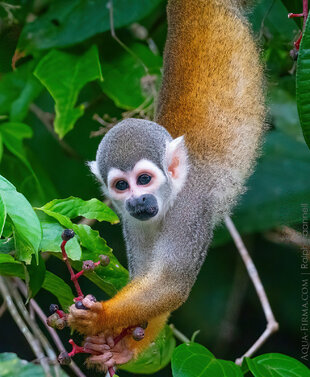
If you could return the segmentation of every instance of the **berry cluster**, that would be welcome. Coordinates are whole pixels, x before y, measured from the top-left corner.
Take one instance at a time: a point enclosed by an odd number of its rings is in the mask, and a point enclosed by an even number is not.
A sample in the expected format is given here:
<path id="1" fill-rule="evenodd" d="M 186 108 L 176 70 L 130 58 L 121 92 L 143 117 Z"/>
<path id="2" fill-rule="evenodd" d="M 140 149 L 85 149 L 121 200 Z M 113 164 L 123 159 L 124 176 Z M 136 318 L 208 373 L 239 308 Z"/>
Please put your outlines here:
<path id="1" fill-rule="evenodd" d="M 74 298 L 75 306 L 77 309 L 90 310 L 81 303 L 84 296 L 77 279 L 82 276 L 85 272 L 94 271 L 95 268 L 100 265 L 106 267 L 110 262 L 109 256 L 104 255 L 99 255 L 99 261 L 95 262 L 89 260 L 83 261 L 82 270 L 76 273 L 75 274 L 67 255 L 65 248 L 66 243 L 76 235 L 72 229 L 65 229 L 62 234 L 62 241 L 61 245 L 62 257 L 67 266 L 78 296 Z M 58 305 L 52 303 L 49 308 L 50 315 L 47 319 L 47 325 L 55 329 L 61 330 L 68 326 L 67 315 L 64 311 L 60 310 Z M 69 365 L 73 356 L 79 353 L 98 354 L 96 352 L 77 345 L 71 338 L 69 341 L 72 347 L 72 352 L 63 351 L 58 355 L 58 360 L 61 365 Z M 114 343 L 115 345 L 126 336 L 131 334 L 134 340 L 138 341 L 144 339 L 144 331 L 148 325 L 147 322 L 139 326 L 133 326 L 123 329 L 119 335 L 114 338 Z M 113 368 L 109 368 L 109 373 L 111 377 L 116 376 Z M 88 299 L 91 296 L 91 301 L 97 301 L 94 296 L 88 295 Z"/>

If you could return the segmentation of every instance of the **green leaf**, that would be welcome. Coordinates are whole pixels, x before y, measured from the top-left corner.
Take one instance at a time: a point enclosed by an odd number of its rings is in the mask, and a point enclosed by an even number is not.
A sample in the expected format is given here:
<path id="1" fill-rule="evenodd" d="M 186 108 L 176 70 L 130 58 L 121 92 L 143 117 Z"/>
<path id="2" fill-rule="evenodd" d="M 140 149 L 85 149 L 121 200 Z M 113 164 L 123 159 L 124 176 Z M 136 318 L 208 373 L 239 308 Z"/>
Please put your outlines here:
<path id="1" fill-rule="evenodd" d="M 41 209 L 44 210 L 49 210 L 63 215 L 73 219 L 79 216 L 82 216 L 88 219 L 95 219 L 99 221 L 107 221 L 113 224 L 118 223 L 119 219 L 112 209 L 111 209 L 104 203 L 94 198 L 87 201 L 72 196 L 66 199 L 56 199 L 44 205 Z"/>
<path id="2" fill-rule="evenodd" d="M 13 234 L 13 227 L 12 222 L 11 222 L 9 217 L 7 215 L 6 220 L 3 230 L 2 237 L 7 238 L 12 236 Z M 14 250 L 14 247 L 11 249 Z"/>
<path id="3" fill-rule="evenodd" d="M 1 132 L 0 135 L 0 164 L 3 156 L 3 142 Z"/>
<path id="4" fill-rule="evenodd" d="M 14 249 L 15 248 L 14 239 L 12 238 L 2 238 L 4 239 L 0 239 L 0 253 L 5 254 L 11 253 Z"/>
<path id="5" fill-rule="evenodd" d="M 99 260 L 99 255 L 104 254 L 110 257 L 110 262 L 108 266 L 104 267 L 100 265 L 96 268 L 94 272 L 87 272 L 83 275 L 90 280 L 109 295 L 112 296 L 115 294 L 128 283 L 129 277 L 128 271 L 122 266 L 110 250 L 103 250 L 101 246 L 103 240 L 97 231 L 93 231 L 90 227 L 84 225 L 83 228 L 79 230 L 79 234 L 88 238 L 88 246 L 87 250 L 83 250 L 82 260 L 92 260 L 96 262 Z M 72 266 L 78 271 L 82 269 L 82 262 L 73 261 Z"/>
<path id="6" fill-rule="evenodd" d="M 231 362 L 216 359 L 213 354 L 200 344 L 194 343 L 186 343 L 177 347 L 174 351 L 172 357 L 172 373 L 174 377 L 243 377 L 240 367 Z"/>
<path id="7" fill-rule="evenodd" d="M 71 289 L 69 285 L 65 283 L 62 279 L 49 271 L 46 271 L 44 281 L 41 287 L 53 294 L 58 300 L 60 304 L 63 309 L 67 309 L 71 304 L 72 306 L 74 296 Z M 25 270 L 23 264 L 20 262 L 15 260 L 11 255 L 5 254 L 0 254 L 0 275 L 9 276 L 15 276 L 25 280 Z"/>
<path id="8" fill-rule="evenodd" d="M 22 266 L 22 264 L 18 261 L 17 261 L 13 258 L 14 257 L 8 254 L 0 254 L 0 264 L 5 263 L 9 263 L 18 264 Z"/>
<path id="9" fill-rule="evenodd" d="M 34 175 L 34 173 L 31 166 L 27 159 L 25 151 L 23 145 L 23 139 L 32 137 L 32 131 L 30 127 L 25 124 L 21 123 L 11 122 L 7 122 L 0 125 L 0 132 L 4 144 L 9 151 L 20 159 L 27 167 Z"/>
<path id="10" fill-rule="evenodd" d="M 116 58 L 110 62 L 102 62 L 102 69 L 104 80 L 100 85 L 105 94 L 111 98 L 115 103 L 116 106 L 125 109 L 134 109 L 145 103 L 145 105 L 149 105 L 151 100 L 150 94 L 142 87 L 147 85 L 147 83 L 143 84 L 143 80 L 147 79 L 145 70 L 141 63 L 134 57 L 126 51 L 126 52 Z M 154 80 L 154 85 L 159 82 L 161 76 L 160 71 L 162 64 L 162 58 L 153 54 L 149 48 L 141 44 L 135 44 L 129 47 L 134 53 L 145 65 L 148 69 L 151 76 L 150 80 Z M 148 97 L 150 101 L 146 101 Z"/>
<path id="11" fill-rule="evenodd" d="M 302 2 L 298 0 L 282 0 L 282 2 L 285 6 L 287 9 L 288 13 L 302 13 Z M 297 24 L 300 29 L 301 25 L 300 19 L 302 18 L 292 18 Z"/>
<path id="12" fill-rule="evenodd" d="M 310 181 L 308 178 L 310 171 L 310 156 L 308 148 L 304 142 L 300 143 L 280 131 L 271 131 L 267 136 L 264 146 L 264 150 L 254 174 L 247 183 L 248 191 L 243 197 L 234 214 L 233 219 L 238 230 L 243 234 L 264 231 L 276 226 L 283 225 L 288 225 L 300 222 L 300 204 L 305 202 L 305 198 L 309 197 L 310 193 Z M 220 243 L 231 239 L 226 229 L 222 227 L 215 233 L 215 243 Z"/>
<path id="13" fill-rule="evenodd" d="M 23 90 L 26 84 L 28 75 L 29 75 L 29 70 L 32 64 L 24 64 L 13 72 L 8 73 L 1 77 L 0 84 L 0 114 L 9 114 L 11 110 L 11 106 L 14 101 L 19 98 L 20 94 Z"/>
<path id="14" fill-rule="evenodd" d="M 107 245 L 105 240 L 99 236 L 99 232 L 91 229 L 88 225 L 82 224 L 75 224 L 66 216 L 43 208 L 36 208 L 44 212 L 58 221 L 65 228 L 73 229 L 77 236 L 81 245 L 88 250 L 83 250 L 82 260 L 89 260 L 98 261 L 100 254 L 104 254 L 110 257 L 110 264 L 106 267 L 98 266 L 94 272 L 83 274 L 110 295 L 114 295 L 117 291 L 127 284 L 128 280 L 128 271 L 121 265 L 113 254 L 111 250 Z M 72 266 L 77 270 L 81 270 L 82 266 L 82 262 L 72 261 Z"/>
<path id="15" fill-rule="evenodd" d="M 102 77 L 97 47 L 94 45 L 82 55 L 75 55 L 60 51 L 52 50 L 40 60 L 34 72 L 35 76 L 38 78 L 51 94 L 55 102 L 55 109 L 56 115 L 54 125 L 56 133 L 62 138 L 74 127 L 76 120 L 82 116 L 84 112 L 83 104 L 75 108 L 79 92 L 87 82 L 98 79 L 102 80 Z"/>
<path id="16" fill-rule="evenodd" d="M 26 266 L 27 271 L 26 278 L 26 282 L 28 290 L 28 295 L 27 302 L 37 294 L 41 288 L 45 279 L 46 270 L 45 263 L 43 259 L 39 253 L 38 259 L 39 263 L 36 262 L 35 258 L 32 258 L 31 264 Z"/>
<path id="17" fill-rule="evenodd" d="M 4 201 L 3 200 L 0 191 L 0 238 L 2 235 L 3 231 L 6 220 L 7 213 Z"/>
<path id="18" fill-rule="evenodd" d="M 110 22 L 108 4 L 108 0 L 101 0 L 85 1 L 81 0 L 61 1 L 57 0 L 52 3 L 48 12 L 31 23 L 26 24 L 19 39 L 18 49 L 28 52 L 32 52 L 36 50 L 44 50 L 52 48 L 70 46 L 83 41 L 96 34 L 104 32 L 110 29 Z M 129 5 L 128 0 L 113 0 L 113 11 L 114 27 L 117 28 L 128 25 L 141 19 L 148 15 L 160 2 L 160 0 L 131 0 Z"/>
<path id="19" fill-rule="evenodd" d="M 156 339 L 146 350 L 142 352 L 138 359 L 130 362 L 119 368 L 132 373 L 152 374 L 158 371 L 163 368 L 168 364 L 170 360 L 175 347 L 176 342 L 171 329 L 167 324 L 160 333 Z"/>
<path id="20" fill-rule="evenodd" d="M 39 365 L 34 364 L 25 360 L 20 359 L 16 354 L 12 353 L 0 353 L 0 373 L 1 377 L 44 377 L 46 376 L 42 367 Z M 61 369 L 59 377 L 64 377 L 69 376 Z"/>
<path id="21" fill-rule="evenodd" d="M 42 287 L 43 288 L 51 293 L 55 296 L 56 296 L 63 310 L 65 310 L 70 306 L 73 304 L 74 295 L 73 294 L 70 286 L 64 282 L 61 278 L 54 274 L 49 271 L 46 271 L 45 278 Z"/>
<path id="22" fill-rule="evenodd" d="M 43 252 L 57 252 L 61 253 L 61 249 L 60 247 L 62 240 L 61 235 L 64 229 L 58 222 L 50 221 L 41 221 L 41 225 L 43 234 L 40 246 L 40 250 Z M 79 243 L 76 236 L 67 242 L 66 246 L 66 250 L 68 257 L 72 260 L 81 260 L 82 251 Z"/>
<path id="23" fill-rule="evenodd" d="M 27 78 L 26 83 L 18 98 L 13 101 L 11 105 L 10 116 L 10 121 L 15 122 L 19 122 L 23 121 L 26 116 L 28 112 L 28 109 L 30 105 L 38 96 L 42 90 L 42 86 L 38 79 L 34 77 L 32 73 L 30 73 Z"/>
<path id="24" fill-rule="evenodd" d="M 14 228 L 14 235 L 17 259 L 21 260 L 28 264 L 31 262 L 31 255 L 35 253 L 36 259 L 38 256 L 38 251 L 41 239 L 41 228 L 39 220 L 32 208 L 30 204 L 22 194 L 17 192 L 14 186 L 8 181 L 4 177 L 0 176 L 0 187 L 1 195 L 6 207 L 7 213 L 10 218 Z"/>
<path id="25" fill-rule="evenodd" d="M 296 97 L 298 110 L 300 121 L 306 143 L 310 149 L 310 16 L 308 18 L 301 43 L 297 61 L 296 82 Z"/>
<path id="26" fill-rule="evenodd" d="M 256 1 L 254 7 L 254 12 L 250 12 L 249 18 L 253 26 L 254 32 L 261 33 L 263 28 L 268 39 L 276 38 L 280 40 L 284 40 L 289 41 L 295 36 L 297 30 L 296 25 L 293 19 L 288 19 L 288 14 L 287 10 L 280 0 L 275 0 L 271 4 L 269 0 Z"/>
<path id="27" fill-rule="evenodd" d="M 261 355 L 252 359 L 246 358 L 245 361 L 248 366 L 250 371 L 253 373 L 254 377 L 310 377 L 310 370 L 303 364 L 297 360 L 288 356 L 282 354 L 276 353 L 270 353 Z"/>
<path id="28" fill-rule="evenodd" d="M 24 377 L 44 377 L 45 375 L 43 368 L 39 365 L 32 364 L 25 360 L 19 359 L 17 355 L 13 353 L 2 353 L 0 356 L 0 363 L 1 377 L 17 377 L 15 376 Z"/>

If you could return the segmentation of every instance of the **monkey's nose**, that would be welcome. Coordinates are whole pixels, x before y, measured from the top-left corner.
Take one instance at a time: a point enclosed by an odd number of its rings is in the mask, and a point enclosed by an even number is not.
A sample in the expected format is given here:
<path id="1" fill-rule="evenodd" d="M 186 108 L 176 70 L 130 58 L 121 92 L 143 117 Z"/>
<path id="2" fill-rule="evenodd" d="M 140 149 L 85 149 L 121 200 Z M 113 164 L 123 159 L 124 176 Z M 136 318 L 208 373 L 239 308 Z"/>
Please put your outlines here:
<path id="1" fill-rule="evenodd" d="M 126 201 L 126 208 L 130 214 L 132 216 L 138 219 L 143 221 L 155 216 L 158 212 L 158 206 L 157 201 L 155 196 L 151 194 L 145 194 L 138 197 L 133 197 L 131 198 Z"/>

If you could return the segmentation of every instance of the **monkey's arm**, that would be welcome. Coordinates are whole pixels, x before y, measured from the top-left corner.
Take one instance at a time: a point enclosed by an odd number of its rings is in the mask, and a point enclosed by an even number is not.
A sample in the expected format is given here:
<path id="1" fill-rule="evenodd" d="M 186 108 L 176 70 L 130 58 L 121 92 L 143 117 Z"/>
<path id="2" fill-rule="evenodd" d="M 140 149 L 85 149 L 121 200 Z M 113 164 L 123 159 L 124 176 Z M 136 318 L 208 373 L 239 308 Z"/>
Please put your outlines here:
<path id="1" fill-rule="evenodd" d="M 95 335 L 102 331 L 109 331 L 113 333 L 118 329 L 142 324 L 142 323 L 160 315 L 170 312 L 175 309 L 185 301 L 188 295 L 185 292 L 174 288 L 179 286 L 175 280 L 176 277 L 168 276 L 171 274 L 167 271 L 150 271 L 145 277 L 133 279 L 130 283 L 111 299 L 107 301 L 94 303 L 87 299 L 82 302 L 91 310 L 84 310 L 78 309 L 72 304 L 69 317 L 70 326 L 77 330 L 78 332 L 89 335 Z"/>
<path id="2" fill-rule="evenodd" d="M 84 334 L 93 335 L 103 331 L 109 331 L 116 334 L 120 329 L 130 326 L 137 326 L 143 323 L 161 315 L 167 315 L 178 307 L 186 300 L 194 282 L 204 258 L 206 248 L 211 238 L 212 232 L 210 228 L 209 215 L 203 210 L 204 206 L 195 198 L 185 200 L 187 192 L 181 192 L 174 206 L 167 215 L 165 228 L 160 231 L 159 238 L 152 252 L 154 256 L 153 260 L 143 273 L 134 279 L 110 300 L 104 302 L 90 303 L 91 310 L 77 310 L 73 304 L 70 309 L 69 321 L 71 327 Z M 148 335 L 148 328 L 144 333 Z M 188 186 L 188 190 L 193 189 Z"/>

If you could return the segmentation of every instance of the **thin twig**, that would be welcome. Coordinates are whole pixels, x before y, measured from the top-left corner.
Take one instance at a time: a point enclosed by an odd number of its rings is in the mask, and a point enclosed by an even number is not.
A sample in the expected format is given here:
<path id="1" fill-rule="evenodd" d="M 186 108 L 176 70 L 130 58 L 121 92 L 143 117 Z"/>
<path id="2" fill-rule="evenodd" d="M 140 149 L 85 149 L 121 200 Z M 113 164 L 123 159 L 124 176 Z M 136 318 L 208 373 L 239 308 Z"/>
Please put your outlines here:
<path id="1" fill-rule="evenodd" d="M 82 157 L 70 146 L 64 141 L 60 139 L 59 138 L 57 134 L 55 133 L 53 125 L 54 118 L 54 114 L 49 113 L 44 111 L 36 105 L 32 103 L 29 108 L 37 117 L 43 124 L 50 133 L 59 144 L 64 151 L 69 155 L 74 158 L 78 160 L 82 160 Z"/>
<path id="2" fill-rule="evenodd" d="M 59 352 L 60 352 L 66 349 L 65 348 L 63 344 L 56 331 L 52 328 L 47 325 L 46 321 L 47 317 L 46 316 L 40 307 L 34 299 L 31 299 L 29 303 L 30 305 L 38 316 L 51 336 Z M 76 364 L 72 361 L 69 366 L 75 374 L 79 377 L 86 377 L 85 375 Z M 16 278 L 15 280 L 18 287 L 24 296 L 27 297 L 27 289 L 25 285 L 20 279 Z"/>
<path id="3" fill-rule="evenodd" d="M 123 49 L 136 59 L 143 68 L 146 74 L 146 75 L 150 76 L 149 70 L 148 68 L 140 58 L 139 56 L 138 56 L 127 46 L 118 38 L 116 34 L 114 25 L 113 6 L 113 0 L 109 0 L 107 4 L 108 10 L 109 8 L 110 24 L 111 36 Z M 154 100 L 156 97 L 156 90 L 154 85 L 153 83 L 151 87 L 153 96 Z"/>
<path id="4" fill-rule="evenodd" d="M 264 237 L 270 241 L 276 243 L 285 244 L 296 247 L 300 250 L 302 248 L 309 249 L 310 251 L 310 240 L 303 236 L 301 232 L 299 232 L 294 229 L 287 226 L 282 226 L 280 227 L 279 227 L 274 230 L 264 233 Z M 310 260 L 310 254 L 309 252 L 308 257 Z"/>
<path id="5" fill-rule="evenodd" d="M 0 319 L 4 313 L 5 313 L 7 309 L 7 305 L 5 301 L 4 300 L 0 308 Z"/>
<path id="6" fill-rule="evenodd" d="M 177 339 L 184 343 L 189 343 L 190 341 L 190 339 L 188 338 L 181 332 L 177 329 L 175 327 L 173 324 L 170 324 L 169 327 L 171 328 L 174 335 Z"/>
<path id="7" fill-rule="evenodd" d="M 46 358 L 37 340 L 33 335 L 22 318 L 17 309 L 13 301 L 7 286 L 6 283 L 6 279 L 0 276 L 0 290 L 3 298 L 7 305 L 9 311 L 16 324 L 22 333 L 25 337 L 31 348 L 34 354 L 39 361 L 46 375 L 47 376 L 51 376 L 48 363 L 46 362 Z"/>
<path id="8" fill-rule="evenodd" d="M 58 377 L 60 373 L 60 369 L 58 364 L 56 355 L 53 349 L 35 321 L 31 318 L 16 287 L 11 282 L 11 280 L 7 280 L 7 283 L 10 290 L 11 294 L 15 301 L 19 310 L 27 324 L 32 331 L 33 334 L 36 338 L 38 342 L 44 349 L 49 360 L 48 360 L 54 367 L 55 372 Z"/>
<path id="9" fill-rule="evenodd" d="M 259 40 L 261 39 L 264 33 L 264 31 L 265 21 L 267 17 L 270 13 L 275 3 L 275 0 L 272 0 L 272 1 L 269 7 L 265 13 L 262 19 L 260 27 L 259 36 Z"/>
<path id="10" fill-rule="evenodd" d="M 229 216 L 225 216 L 225 222 L 226 226 L 233 239 L 238 250 L 244 262 L 248 272 L 250 279 L 251 279 L 260 301 L 267 321 L 267 325 L 265 330 L 262 334 L 246 353 L 236 360 L 236 364 L 240 365 L 245 357 L 249 357 L 255 353 L 270 336 L 270 335 L 278 330 L 279 326 L 274 317 L 270 304 L 256 268 L 233 222 Z"/>

